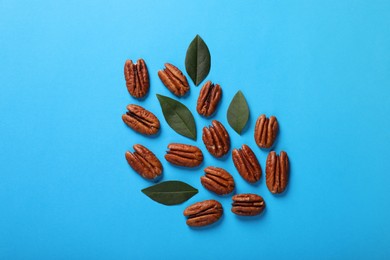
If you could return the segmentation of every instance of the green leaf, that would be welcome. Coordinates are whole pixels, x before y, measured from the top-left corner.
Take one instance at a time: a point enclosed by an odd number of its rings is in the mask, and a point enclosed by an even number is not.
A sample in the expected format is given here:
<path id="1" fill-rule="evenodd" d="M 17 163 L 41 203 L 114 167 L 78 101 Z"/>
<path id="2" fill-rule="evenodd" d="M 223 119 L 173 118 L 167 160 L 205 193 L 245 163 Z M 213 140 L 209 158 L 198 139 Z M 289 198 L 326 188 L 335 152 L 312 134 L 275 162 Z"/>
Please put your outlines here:
<path id="1" fill-rule="evenodd" d="M 211 63 L 211 59 L 209 50 L 206 44 L 200 36 L 196 34 L 196 37 L 192 41 L 189 46 L 187 50 L 185 61 L 186 70 L 189 75 L 196 86 L 197 86 L 205 79 L 208 74 L 210 70 Z"/>
<path id="2" fill-rule="evenodd" d="M 249 118 L 249 110 L 248 105 L 244 96 L 241 91 L 238 91 L 233 98 L 229 106 L 227 113 L 227 117 L 229 125 L 240 135 L 245 126 Z"/>
<path id="3" fill-rule="evenodd" d="M 192 114 L 188 108 L 180 102 L 168 97 L 162 95 L 156 94 L 157 97 L 160 103 L 164 117 L 167 122 L 172 129 L 178 133 L 191 139 L 196 140 L 197 134 L 195 122 L 194 118 Z"/>
<path id="4" fill-rule="evenodd" d="M 182 203 L 186 201 L 199 192 L 198 190 L 191 186 L 183 182 L 179 181 L 166 181 L 149 187 L 142 190 L 142 192 L 153 200 L 159 203 L 166 205 L 174 205 Z"/>

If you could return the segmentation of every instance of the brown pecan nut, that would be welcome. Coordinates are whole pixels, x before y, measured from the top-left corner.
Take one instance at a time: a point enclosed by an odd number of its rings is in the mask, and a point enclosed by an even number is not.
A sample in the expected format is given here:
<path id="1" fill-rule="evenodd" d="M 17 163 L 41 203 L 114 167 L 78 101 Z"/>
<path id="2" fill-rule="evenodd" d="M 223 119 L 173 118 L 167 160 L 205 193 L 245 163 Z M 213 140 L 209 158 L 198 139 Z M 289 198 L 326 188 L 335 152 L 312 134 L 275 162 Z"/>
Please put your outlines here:
<path id="1" fill-rule="evenodd" d="M 198 147 L 190 145 L 174 143 L 168 145 L 168 150 L 165 156 L 165 159 L 169 162 L 176 165 L 186 167 L 195 167 L 200 165 L 203 161 L 203 153 Z"/>
<path id="2" fill-rule="evenodd" d="M 188 207 L 184 211 L 184 215 L 188 218 L 186 222 L 189 226 L 199 227 L 209 225 L 219 220 L 223 213 L 223 209 L 221 203 L 215 200 L 206 200 L 194 204 Z"/>
<path id="3" fill-rule="evenodd" d="M 149 76 L 147 67 L 143 59 L 139 59 L 136 64 L 133 64 L 132 60 L 126 60 L 124 68 L 124 72 L 126 83 L 127 88 L 130 95 L 136 98 L 140 98 L 144 97 L 147 93 L 149 89 Z"/>
<path id="4" fill-rule="evenodd" d="M 189 90 L 189 85 L 186 76 L 175 66 L 169 63 L 165 63 L 165 67 L 163 70 L 159 70 L 158 73 L 159 78 L 160 78 L 163 83 L 171 92 L 177 96 L 184 96 Z"/>
<path id="5" fill-rule="evenodd" d="M 219 102 L 222 96 L 222 88 L 217 84 L 212 84 L 211 81 L 207 81 L 201 90 L 197 101 L 197 112 L 201 115 L 206 116 L 204 117 L 209 117 L 214 114 L 214 113 Z"/>
<path id="6" fill-rule="evenodd" d="M 135 152 L 133 153 L 127 151 L 125 155 L 127 161 L 132 168 L 139 174 L 143 177 L 151 180 L 155 179 L 161 175 L 163 170 L 162 165 L 158 158 L 149 150 L 145 147 L 139 144 L 133 146 Z"/>
<path id="7" fill-rule="evenodd" d="M 266 184 L 270 192 L 275 194 L 282 193 L 285 189 L 288 183 L 289 167 L 289 160 L 286 152 L 282 151 L 280 152 L 280 156 L 277 155 L 275 151 L 271 151 L 268 155 L 266 162 Z"/>
<path id="8" fill-rule="evenodd" d="M 231 211 L 236 214 L 238 215 L 245 216 L 252 216 L 259 215 L 264 209 L 266 205 L 265 202 L 262 197 L 256 194 L 238 194 L 232 197 L 233 202 Z"/>
<path id="9" fill-rule="evenodd" d="M 207 149 L 213 156 L 217 157 L 221 157 L 227 154 L 230 148 L 230 137 L 224 126 L 218 121 L 213 119 L 212 124 L 209 128 L 205 127 L 203 129 L 202 139 Z"/>
<path id="10" fill-rule="evenodd" d="M 276 138 L 278 131 L 278 123 L 276 117 L 272 116 L 270 118 L 266 118 L 266 117 L 263 113 L 257 120 L 255 128 L 254 137 L 255 140 L 258 146 L 262 148 L 271 148 Z"/>
<path id="11" fill-rule="evenodd" d="M 147 135 L 154 135 L 159 131 L 160 127 L 160 123 L 158 119 L 154 114 L 140 106 L 132 104 L 127 106 L 128 113 L 122 115 L 122 119 L 124 123 L 134 130 L 142 134 Z"/>
<path id="12" fill-rule="evenodd" d="M 230 193 L 234 190 L 235 186 L 235 183 L 233 178 L 231 174 L 230 174 L 225 170 L 221 168 L 210 166 L 204 169 L 205 175 L 201 177 L 201 182 L 204 187 L 209 190 L 219 195 L 225 195 Z"/>
<path id="13" fill-rule="evenodd" d="M 232 154 L 233 161 L 236 168 L 242 177 L 247 181 L 251 183 L 255 183 L 256 182 L 260 179 L 262 174 L 262 170 L 257 158 L 253 152 L 250 147 L 244 144 L 241 149 L 233 149 Z"/>

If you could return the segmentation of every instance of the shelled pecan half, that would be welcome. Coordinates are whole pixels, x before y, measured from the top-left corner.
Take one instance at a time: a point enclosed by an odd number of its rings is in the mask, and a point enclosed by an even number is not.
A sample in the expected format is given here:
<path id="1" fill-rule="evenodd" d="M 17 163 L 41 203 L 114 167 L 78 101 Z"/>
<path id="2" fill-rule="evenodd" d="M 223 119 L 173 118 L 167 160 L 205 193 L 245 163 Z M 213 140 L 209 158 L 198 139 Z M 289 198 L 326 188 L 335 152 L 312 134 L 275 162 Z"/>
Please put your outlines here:
<path id="1" fill-rule="evenodd" d="M 275 140 L 279 129 L 278 122 L 276 118 L 277 117 L 272 116 L 268 118 L 263 114 L 257 119 L 254 134 L 254 138 L 258 146 L 262 148 L 271 148 L 274 143 Z"/>
<path id="2" fill-rule="evenodd" d="M 165 159 L 169 162 L 176 165 L 186 167 L 195 167 L 200 165 L 203 161 L 203 153 L 198 147 L 190 145 L 185 144 L 173 143 L 172 143 L 168 145 L 168 150 L 165 156 Z"/>
<path id="3" fill-rule="evenodd" d="M 204 187 L 209 190 L 219 195 L 225 195 L 230 193 L 234 190 L 235 186 L 235 183 L 233 178 L 231 174 L 230 174 L 225 170 L 221 168 L 210 166 L 204 169 L 205 175 L 201 177 L 201 182 Z"/>
<path id="4" fill-rule="evenodd" d="M 145 96 L 149 90 L 150 85 L 149 82 L 149 76 L 147 67 L 143 59 L 139 59 L 136 64 L 133 64 L 132 60 L 126 60 L 124 67 L 124 74 L 126 82 L 127 89 L 131 96 L 137 98 L 141 98 Z"/>
<path id="5" fill-rule="evenodd" d="M 188 207 L 184 210 L 184 215 L 188 218 L 186 222 L 188 226 L 199 227 L 209 225 L 219 220 L 223 213 L 223 209 L 221 203 L 215 200 L 206 200 L 204 201 L 198 202 Z"/>
<path id="6" fill-rule="evenodd" d="M 235 214 L 243 216 L 253 216 L 258 215 L 264 210 L 265 206 L 265 202 L 262 197 L 256 194 L 238 194 L 232 197 L 233 201 L 231 211 Z"/>
<path id="7" fill-rule="evenodd" d="M 247 181 L 251 183 L 255 183 L 256 182 L 260 179 L 262 174 L 262 170 L 259 162 L 253 151 L 252 151 L 250 147 L 244 144 L 241 149 L 233 149 L 232 154 L 232 158 L 235 166 L 240 175 Z"/>
<path id="8" fill-rule="evenodd" d="M 154 180 L 162 174 L 163 167 L 159 159 L 148 149 L 140 144 L 135 144 L 132 149 L 136 152 L 132 153 L 128 151 L 125 154 L 126 159 L 130 166 L 139 174 L 143 177 L 150 180 Z"/>
<path id="9" fill-rule="evenodd" d="M 213 119 L 212 124 L 209 128 L 205 127 L 203 129 L 202 139 L 208 151 L 214 156 L 218 158 L 223 156 L 227 154 L 230 148 L 230 137 L 224 126 L 218 121 Z"/>
<path id="10" fill-rule="evenodd" d="M 200 91 L 200 93 L 197 102 L 197 106 L 196 108 L 198 113 L 206 117 L 209 117 L 215 113 L 217 107 L 220 100 L 222 96 L 222 89 L 219 84 L 214 84 L 210 81 L 207 81 L 203 86 Z"/>
<path id="11" fill-rule="evenodd" d="M 138 105 L 131 104 L 127 106 L 128 113 L 122 115 L 122 119 L 124 123 L 134 130 L 142 134 L 147 135 L 152 135 L 157 134 L 160 128 L 160 123 L 157 117 L 151 112 Z"/>
<path id="12" fill-rule="evenodd" d="M 171 92 L 177 96 L 183 96 L 190 90 L 189 85 L 186 76 L 175 66 L 169 63 L 165 63 L 165 67 L 163 70 L 159 70 L 158 73 L 159 78 L 160 78 L 163 83 Z"/>
<path id="13" fill-rule="evenodd" d="M 277 194 L 283 192 L 286 188 L 288 183 L 289 171 L 289 160 L 286 152 L 282 151 L 280 152 L 280 156 L 277 155 L 275 151 L 271 151 L 268 155 L 266 162 L 266 184 L 271 193 Z"/>

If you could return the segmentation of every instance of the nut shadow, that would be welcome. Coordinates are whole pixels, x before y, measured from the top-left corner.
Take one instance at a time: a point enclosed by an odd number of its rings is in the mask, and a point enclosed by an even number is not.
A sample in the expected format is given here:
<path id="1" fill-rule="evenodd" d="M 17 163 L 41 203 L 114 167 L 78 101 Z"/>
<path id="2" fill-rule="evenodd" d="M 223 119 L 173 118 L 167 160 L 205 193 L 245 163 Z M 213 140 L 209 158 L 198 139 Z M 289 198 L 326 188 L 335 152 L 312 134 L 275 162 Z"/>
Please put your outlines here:
<path id="1" fill-rule="evenodd" d="M 221 161 L 227 161 L 231 156 L 231 152 L 232 154 L 231 150 L 233 149 L 229 149 L 228 153 L 221 157 L 216 157 L 212 155 L 213 158 L 218 160 Z"/>
<path id="2" fill-rule="evenodd" d="M 133 99 L 141 102 L 145 100 L 149 96 L 151 91 L 150 90 L 150 86 L 149 89 L 144 97 L 138 98 L 134 97 L 130 95 Z"/>
<path id="3" fill-rule="evenodd" d="M 196 171 L 200 171 L 201 167 L 202 169 L 204 165 L 204 159 L 201 164 L 195 167 L 185 167 L 173 164 L 167 161 L 170 166 L 179 170 L 190 171 L 194 172 Z"/>
<path id="4" fill-rule="evenodd" d="M 267 210 L 267 206 L 266 206 L 261 214 L 254 216 L 244 216 L 236 215 L 236 218 L 240 221 L 246 222 L 257 221 L 266 217 L 268 209 Z"/>
<path id="5" fill-rule="evenodd" d="M 154 135 L 146 135 L 138 132 L 134 130 L 130 127 L 125 124 L 123 125 L 128 129 L 130 130 L 128 131 L 135 133 L 139 135 L 147 138 L 154 139 L 158 138 L 161 134 L 162 130 L 163 131 L 161 127 L 160 128 L 158 132 Z"/>
<path id="6" fill-rule="evenodd" d="M 225 214 L 222 214 L 221 218 L 217 221 L 212 224 L 206 226 L 200 227 L 195 227 L 187 226 L 192 230 L 199 231 L 213 229 L 221 225 L 223 221 L 224 217 L 225 219 Z"/>

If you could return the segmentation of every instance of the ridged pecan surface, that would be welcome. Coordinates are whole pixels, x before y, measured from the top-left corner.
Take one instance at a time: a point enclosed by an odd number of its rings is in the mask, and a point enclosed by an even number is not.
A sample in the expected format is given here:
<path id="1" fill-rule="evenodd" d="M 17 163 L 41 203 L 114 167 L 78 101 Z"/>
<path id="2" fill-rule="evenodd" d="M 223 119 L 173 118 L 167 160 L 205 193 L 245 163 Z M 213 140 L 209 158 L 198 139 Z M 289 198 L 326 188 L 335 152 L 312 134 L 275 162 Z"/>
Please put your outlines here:
<path id="1" fill-rule="evenodd" d="M 202 139 L 207 149 L 213 156 L 217 157 L 221 157 L 227 154 L 230 148 L 230 137 L 224 126 L 218 121 L 213 119 L 212 124 L 209 128 L 205 127 L 203 129 Z"/>
<path id="2" fill-rule="evenodd" d="M 233 161 L 236 168 L 240 175 L 247 181 L 251 183 L 255 183 L 256 182 L 260 179 L 262 174 L 262 170 L 257 158 L 254 153 L 249 146 L 248 146 L 244 144 L 241 149 L 233 149 L 232 154 Z"/>
<path id="3" fill-rule="evenodd" d="M 140 144 L 135 144 L 133 148 L 135 152 L 133 153 L 127 151 L 125 155 L 127 161 L 132 168 L 139 174 L 143 177 L 151 180 L 155 179 L 161 175 L 163 168 L 161 163 L 157 157 L 148 149 Z"/>
<path id="4" fill-rule="evenodd" d="M 223 209 L 221 203 L 215 200 L 206 200 L 194 204 L 188 207 L 184 211 L 184 215 L 188 218 L 186 222 L 189 226 L 199 227 L 209 225 L 219 220 L 223 213 Z"/>
<path id="5" fill-rule="evenodd" d="M 238 215 L 245 216 L 253 216 L 258 215 L 263 211 L 265 207 L 265 203 L 262 197 L 256 194 L 238 194 L 232 197 L 233 202 L 231 211 L 236 214 Z"/>
<path id="6" fill-rule="evenodd" d="M 221 168 L 210 166 L 204 169 L 205 175 L 201 177 L 201 182 L 204 187 L 209 190 L 219 195 L 225 195 L 230 193 L 234 190 L 235 186 L 235 183 L 233 178 L 231 174 L 230 174 L 225 170 Z"/>
<path id="7" fill-rule="evenodd" d="M 266 162 L 266 184 L 271 193 L 277 194 L 278 193 L 282 193 L 286 188 L 288 183 L 289 171 L 289 160 L 286 152 L 282 151 L 280 152 L 280 156 L 277 155 L 275 151 L 269 152 Z"/>
<path id="8" fill-rule="evenodd" d="M 197 102 L 197 106 L 196 108 L 198 113 L 206 117 L 209 117 L 215 113 L 217 107 L 220 100 L 222 96 L 222 89 L 219 84 L 214 84 L 210 81 L 207 81 L 201 89 Z"/>
<path id="9" fill-rule="evenodd" d="M 175 66 L 169 63 L 165 63 L 165 67 L 163 70 L 159 70 L 158 73 L 159 78 L 160 78 L 163 83 L 171 92 L 177 96 L 183 96 L 190 90 L 189 85 L 186 76 Z"/>
<path id="10" fill-rule="evenodd" d="M 274 143 L 275 140 L 279 129 L 278 122 L 276 118 L 277 117 L 272 116 L 268 118 L 263 114 L 257 119 L 254 134 L 254 138 L 258 146 L 262 148 L 271 148 Z"/>
<path id="11" fill-rule="evenodd" d="M 127 89 L 131 96 L 137 98 L 141 98 L 145 96 L 149 90 L 150 85 L 149 82 L 149 76 L 147 67 L 143 59 L 139 59 L 136 64 L 133 64 L 132 60 L 126 60 L 124 67 L 124 74 L 126 82 Z"/>
<path id="12" fill-rule="evenodd" d="M 172 143 L 168 145 L 168 150 L 165 156 L 165 159 L 169 162 L 176 165 L 186 167 L 195 167 L 200 165 L 203 161 L 203 153 L 198 147 L 190 145 L 185 144 L 173 143 Z"/>
<path id="13" fill-rule="evenodd" d="M 152 135 L 157 134 L 160 128 L 160 123 L 158 119 L 154 114 L 140 106 L 132 104 L 127 106 L 128 113 L 122 115 L 122 119 L 124 123 L 134 130 L 142 134 L 147 135 Z"/>

